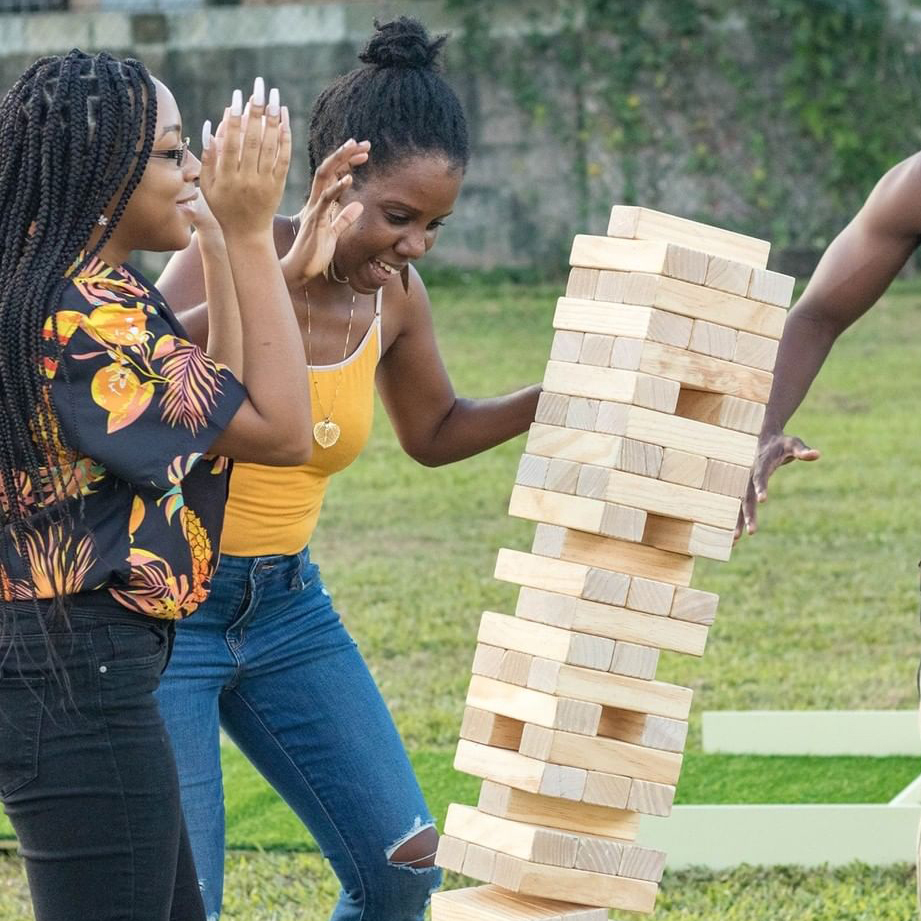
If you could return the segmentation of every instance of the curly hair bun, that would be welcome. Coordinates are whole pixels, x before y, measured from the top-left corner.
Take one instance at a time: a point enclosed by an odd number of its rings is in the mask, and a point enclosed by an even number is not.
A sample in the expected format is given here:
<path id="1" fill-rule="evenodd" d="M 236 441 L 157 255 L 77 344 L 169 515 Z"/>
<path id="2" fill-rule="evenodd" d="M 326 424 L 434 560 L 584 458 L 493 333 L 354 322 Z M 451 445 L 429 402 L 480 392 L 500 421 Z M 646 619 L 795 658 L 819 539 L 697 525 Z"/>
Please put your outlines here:
<path id="1" fill-rule="evenodd" d="M 382 68 L 397 67 L 424 70 L 438 70 L 437 58 L 448 36 L 442 35 L 432 40 L 423 24 L 415 19 L 403 16 L 395 20 L 382 24 L 375 19 L 376 32 L 358 57 L 362 62 Z"/>

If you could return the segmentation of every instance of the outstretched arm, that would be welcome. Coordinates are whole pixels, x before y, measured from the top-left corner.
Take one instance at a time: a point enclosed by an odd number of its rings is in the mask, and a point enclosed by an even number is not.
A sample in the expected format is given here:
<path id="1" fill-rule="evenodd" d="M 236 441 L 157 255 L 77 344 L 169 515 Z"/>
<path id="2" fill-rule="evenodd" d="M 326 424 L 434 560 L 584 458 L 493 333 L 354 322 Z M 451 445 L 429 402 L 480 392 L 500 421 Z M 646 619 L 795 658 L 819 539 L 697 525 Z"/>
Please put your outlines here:
<path id="1" fill-rule="evenodd" d="M 774 370 L 774 381 L 765 416 L 752 475 L 736 529 L 737 538 L 745 529 L 751 534 L 757 530 L 756 503 L 767 499 L 767 483 L 775 469 L 794 460 L 818 460 L 819 452 L 806 446 L 801 439 L 784 434 L 784 427 L 803 400 L 837 337 L 875 304 L 918 245 L 921 232 L 921 152 L 896 165 L 882 177 L 859 212 L 828 247 L 808 285 L 787 319 Z"/>
<path id="2" fill-rule="evenodd" d="M 427 466 L 438 466 L 466 458 L 499 444 L 525 431 L 534 419 L 540 387 L 535 385 L 504 396 L 487 399 L 465 399 L 456 395 L 440 355 L 435 337 L 429 300 L 424 285 L 415 270 L 411 270 L 409 290 L 401 307 L 401 327 L 395 340 L 382 358 L 377 375 L 378 388 L 402 447 L 414 459 Z M 391 290 L 400 292 L 395 298 L 403 297 L 402 289 L 397 285 Z"/>

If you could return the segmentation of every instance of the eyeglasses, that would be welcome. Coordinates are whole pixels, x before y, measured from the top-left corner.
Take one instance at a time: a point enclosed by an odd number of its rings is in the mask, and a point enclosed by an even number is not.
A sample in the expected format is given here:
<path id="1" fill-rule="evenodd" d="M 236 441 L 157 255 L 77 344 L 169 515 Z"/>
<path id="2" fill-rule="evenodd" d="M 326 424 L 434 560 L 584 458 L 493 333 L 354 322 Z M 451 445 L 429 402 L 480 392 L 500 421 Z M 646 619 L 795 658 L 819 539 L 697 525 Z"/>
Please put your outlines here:
<path id="1" fill-rule="evenodd" d="M 190 138 L 186 137 L 181 142 L 179 147 L 171 149 L 158 151 L 151 151 L 149 156 L 152 157 L 175 160 L 177 168 L 181 168 L 184 161 L 185 155 L 189 147 Z"/>

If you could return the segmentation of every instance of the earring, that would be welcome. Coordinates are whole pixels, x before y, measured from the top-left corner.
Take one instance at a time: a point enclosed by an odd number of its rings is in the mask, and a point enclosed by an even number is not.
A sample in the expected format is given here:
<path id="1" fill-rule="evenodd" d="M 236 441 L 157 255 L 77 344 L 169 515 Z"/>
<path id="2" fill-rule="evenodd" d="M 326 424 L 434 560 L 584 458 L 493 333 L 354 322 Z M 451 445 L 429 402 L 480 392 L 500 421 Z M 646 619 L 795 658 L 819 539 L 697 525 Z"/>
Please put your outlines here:
<path id="1" fill-rule="evenodd" d="M 331 259 L 327 268 L 328 270 L 328 279 L 330 278 L 338 284 L 347 284 L 349 280 L 348 276 L 340 277 L 337 273 L 335 268 L 334 259 Z"/>

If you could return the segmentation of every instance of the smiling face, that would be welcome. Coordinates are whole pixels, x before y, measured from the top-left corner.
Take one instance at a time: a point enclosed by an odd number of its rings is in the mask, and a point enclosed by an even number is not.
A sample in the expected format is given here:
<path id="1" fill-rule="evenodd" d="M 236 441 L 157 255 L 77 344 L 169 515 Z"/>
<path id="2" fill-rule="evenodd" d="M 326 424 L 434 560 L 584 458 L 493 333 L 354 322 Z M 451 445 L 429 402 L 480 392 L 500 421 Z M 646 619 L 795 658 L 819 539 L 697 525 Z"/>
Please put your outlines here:
<path id="1" fill-rule="evenodd" d="M 355 200 L 365 205 L 361 217 L 339 238 L 334 259 L 337 275 L 348 276 L 352 289 L 361 294 L 373 294 L 404 267 L 425 255 L 435 244 L 440 226 L 453 209 L 463 178 L 463 170 L 454 163 L 438 155 L 418 154 L 383 172 L 372 172 L 355 188 L 342 195 L 342 206 Z"/>
<path id="2" fill-rule="evenodd" d="M 104 249 L 103 259 L 116 265 L 125 260 L 132 250 L 169 251 L 184 249 L 190 242 L 194 203 L 198 193 L 195 183 L 199 176 L 200 162 L 190 151 L 186 151 L 181 166 L 173 159 L 151 156 L 139 183 L 130 198 L 123 215 Z M 170 90 L 158 80 L 154 80 L 157 97 L 157 119 L 152 153 L 176 150 L 182 142 L 182 126 L 178 106 Z"/>

